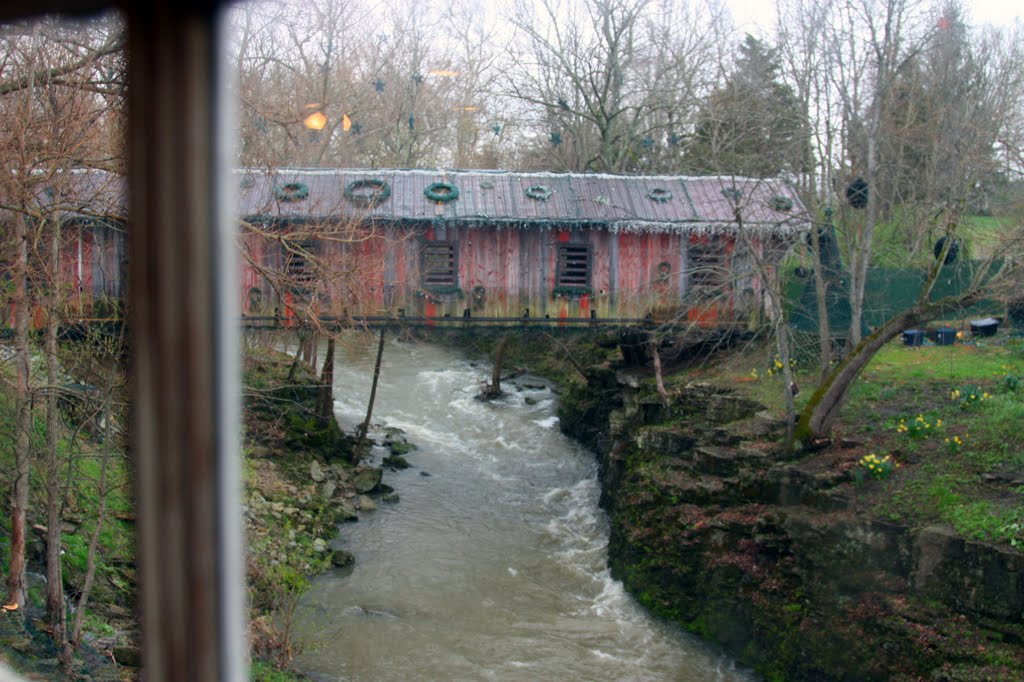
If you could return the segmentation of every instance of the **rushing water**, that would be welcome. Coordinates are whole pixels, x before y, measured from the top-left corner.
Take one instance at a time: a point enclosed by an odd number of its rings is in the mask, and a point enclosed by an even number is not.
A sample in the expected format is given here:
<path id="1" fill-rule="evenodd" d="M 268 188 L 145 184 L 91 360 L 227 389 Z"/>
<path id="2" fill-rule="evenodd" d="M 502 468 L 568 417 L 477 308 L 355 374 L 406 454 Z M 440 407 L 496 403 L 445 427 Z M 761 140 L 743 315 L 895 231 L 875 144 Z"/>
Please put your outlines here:
<path id="1" fill-rule="evenodd" d="M 296 631 L 305 648 L 297 665 L 318 680 L 738 680 L 750 677 L 692 637 L 653 620 L 635 603 L 606 569 L 608 526 L 599 506 L 595 458 L 558 432 L 555 396 L 539 379 L 519 378 L 507 398 L 487 404 L 474 399 L 489 371 L 430 345 L 394 342 L 386 345 L 373 422 L 402 429 L 419 449 L 407 455 L 412 468 L 385 474 L 385 482 L 396 488 L 402 502 L 362 515 L 358 523 L 344 526 L 337 544 L 355 555 L 355 567 L 320 576 L 299 607 Z M 335 412 L 347 429 L 362 419 L 372 373 L 372 357 L 342 358 L 336 369 Z"/>

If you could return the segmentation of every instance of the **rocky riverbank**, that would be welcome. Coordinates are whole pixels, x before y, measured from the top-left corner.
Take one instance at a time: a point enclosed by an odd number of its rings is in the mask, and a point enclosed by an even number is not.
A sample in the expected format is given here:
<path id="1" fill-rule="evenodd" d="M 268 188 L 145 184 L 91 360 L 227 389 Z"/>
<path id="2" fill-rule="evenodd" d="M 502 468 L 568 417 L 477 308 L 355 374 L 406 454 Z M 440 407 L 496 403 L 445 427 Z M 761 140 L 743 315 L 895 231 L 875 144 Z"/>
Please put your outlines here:
<path id="1" fill-rule="evenodd" d="M 282 679 L 276 669 L 286 669 L 297 648 L 292 638 L 292 618 L 297 600 L 308 589 L 310 577 L 326 570 L 351 564 L 355 557 L 334 545 L 340 523 L 357 521 L 361 515 L 374 512 L 380 504 L 398 503 L 399 495 L 383 482 L 385 470 L 407 466 L 404 457 L 415 449 L 398 429 L 374 429 L 368 443 L 382 458 L 383 466 L 374 465 L 368 458 L 353 466 L 354 438 L 342 432 L 334 419 L 318 420 L 315 408 L 320 388 L 317 378 L 303 365 L 289 380 L 292 359 L 268 350 L 250 352 L 246 358 L 245 377 L 246 395 L 243 414 L 245 430 L 245 492 L 243 509 L 248 547 L 246 562 L 250 602 L 250 641 L 254 659 L 254 679 Z"/>
<path id="2" fill-rule="evenodd" d="M 678 383 L 663 400 L 647 382 L 604 365 L 587 369 L 587 382 L 570 382 L 565 389 L 560 413 L 563 429 L 595 450 L 601 461 L 603 502 L 611 517 L 610 560 L 612 571 L 641 602 L 660 615 L 722 645 L 730 653 L 774 680 L 1024 680 L 1024 554 L 1012 548 L 967 540 L 945 526 L 910 527 L 870 516 L 857 506 L 849 468 L 835 466 L 835 453 L 821 453 L 793 461 L 777 446 L 784 424 L 759 404 L 728 389 L 697 381 Z"/>

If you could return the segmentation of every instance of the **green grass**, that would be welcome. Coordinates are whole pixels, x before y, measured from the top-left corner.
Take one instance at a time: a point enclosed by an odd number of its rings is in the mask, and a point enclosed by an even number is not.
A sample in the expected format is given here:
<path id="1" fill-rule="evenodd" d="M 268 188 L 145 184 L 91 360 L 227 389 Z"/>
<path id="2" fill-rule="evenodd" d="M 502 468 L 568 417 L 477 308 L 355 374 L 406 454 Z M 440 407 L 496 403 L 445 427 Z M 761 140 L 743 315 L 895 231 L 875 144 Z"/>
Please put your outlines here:
<path id="1" fill-rule="evenodd" d="M 251 682 L 293 682 L 306 679 L 305 677 L 286 670 L 282 671 L 263 661 L 253 660 L 250 672 L 250 678 Z"/>
<path id="2" fill-rule="evenodd" d="M 107 516 L 99 536 L 99 545 L 96 555 L 97 569 L 85 630 L 98 635 L 110 635 L 111 626 L 105 622 L 107 614 L 105 606 L 119 603 L 129 607 L 134 601 L 134 570 L 135 532 L 133 524 L 116 519 L 117 515 L 131 514 L 133 508 L 128 488 L 130 479 L 129 467 L 125 452 L 117 450 L 111 453 L 107 476 Z M 97 442 L 84 430 L 75 433 L 73 424 L 63 421 L 58 446 L 58 456 L 61 463 L 60 480 L 69 484 L 65 493 L 63 517 L 70 526 L 62 535 L 64 581 L 68 592 L 76 595 L 83 582 L 87 567 L 88 545 L 96 524 L 100 503 L 98 488 L 101 454 L 108 446 Z M 14 467 L 12 442 L 14 405 L 11 393 L 0 391 L 0 467 L 8 476 Z M 44 485 L 41 459 L 33 460 L 30 482 L 30 508 L 28 520 L 30 525 L 45 525 L 46 491 Z M 5 575 L 9 559 L 9 519 L 5 513 L 0 523 L 0 570 Z M 32 430 L 35 447 L 41 452 L 45 442 L 45 409 L 37 403 Z M 2 367 L 5 383 L 11 381 L 10 367 Z M 29 570 L 43 572 L 44 566 L 31 566 Z M 5 489 L 10 489 L 10 480 L 4 480 Z"/>
<path id="3" fill-rule="evenodd" d="M 963 222 L 963 232 L 969 242 L 971 256 L 976 259 L 983 259 L 992 256 L 999 248 L 999 242 L 1020 224 L 1012 218 L 992 216 L 967 216 Z"/>
<path id="4" fill-rule="evenodd" d="M 884 481 L 867 481 L 856 488 L 856 504 L 881 517 L 915 525 L 946 524 L 971 539 L 1024 546 L 1024 485 L 1018 491 L 1011 482 L 1024 477 L 1024 362 L 1024 341 L 1002 335 L 970 344 L 908 348 L 897 339 L 882 349 L 852 386 L 848 402 L 844 405 L 835 433 L 861 444 L 843 454 L 852 472 L 860 458 L 868 454 L 889 455 L 903 466 Z M 778 373 L 767 376 L 767 368 L 777 369 L 770 349 L 733 357 L 715 373 L 715 380 L 730 379 L 739 390 L 781 413 L 783 381 Z M 795 379 L 802 389 L 797 398 L 798 409 L 812 392 L 817 379 L 817 368 L 797 365 Z M 959 388 L 964 394 L 971 385 L 987 397 L 970 401 L 951 395 Z"/>

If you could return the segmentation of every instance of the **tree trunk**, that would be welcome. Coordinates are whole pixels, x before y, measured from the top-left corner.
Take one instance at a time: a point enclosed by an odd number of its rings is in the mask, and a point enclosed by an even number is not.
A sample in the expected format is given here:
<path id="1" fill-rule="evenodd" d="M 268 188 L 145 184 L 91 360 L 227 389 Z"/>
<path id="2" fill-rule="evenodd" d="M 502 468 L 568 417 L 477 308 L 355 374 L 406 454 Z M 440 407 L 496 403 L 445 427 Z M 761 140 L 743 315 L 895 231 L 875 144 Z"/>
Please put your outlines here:
<path id="1" fill-rule="evenodd" d="M 356 464 L 361 459 L 362 449 L 369 426 L 373 410 L 379 377 L 385 338 L 385 329 L 380 330 L 378 346 L 370 395 L 365 419 L 360 428 L 355 448 L 353 452 L 353 464 Z"/>
<path id="2" fill-rule="evenodd" d="M 87 608 L 96 571 L 96 556 L 100 532 L 105 522 L 107 513 L 107 474 L 109 461 L 112 455 L 109 445 L 112 437 L 110 424 L 111 420 L 107 418 L 106 423 L 104 442 L 105 446 L 101 464 L 100 475 L 97 487 L 100 503 L 96 524 L 90 537 L 87 553 L 87 560 L 86 571 L 75 613 L 71 634 L 69 639 L 72 650 L 77 649 L 80 643 Z"/>
<path id="3" fill-rule="evenodd" d="M 290 383 L 294 381 L 301 363 L 302 363 L 306 347 L 307 332 L 301 329 L 297 331 L 298 341 L 298 346 L 288 373 L 287 381 Z"/>
<path id="4" fill-rule="evenodd" d="M 495 350 L 495 357 L 493 365 L 491 382 L 487 385 L 481 393 L 480 397 L 485 400 L 491 400 L 502 396 L 503 392 L 501 388 L 501 375 L 505 351 L 509 338 L 507 334 L 499 342 Z"/>
<path id="5" fill-rule="evenodd" d="M 322 423 L 326 425 L 333 416 L 333 384 L 334 372 L 335 338 L 332 336 L 328 338 L 326 353 L 321 375 L 321 384 L 318 399 L 317 414 Z"/>
<path id="6" fill-rule="evenodd" d="M 61 522 L 62 492 L 58 446 L 59 442 L 58 385 L 59 379 L 57 345 L 61 281 L 60 272 L 60 220 L 52 220 L 51 225 L 51 236 L 48 248 L 49 290 L 44 352 L 47 366 L 46 418 L 46 460 L 45 473 L 47 525 L 46 572 L 47 578 L 46 597 L 47 613 L 53 641 L 62 662 L 68 664 L 70 651 L 66 649 L 66 615 L 62 566 L 62 533 Z"/>
<path id="7" fill-rule="evenodd" d="M 15 468 L 11 504 L 11 529 L 9 571 L 7 583 L 7 603 L 23 607 L 26 602 L 26 571 L 25 550 L 30 478 L 30 437 L 32 417 L 31 408 L 29 342 L 29 299 L 27 295 L 27 271 L 28 265 L 27 226 L 23 220 L 17 218 L 14 222 L 17 260 L 14 276 L 14 291 L 15 323 L 14 336 L 16 375 L 15 404 L 16 413 L 15 436 Z"/>
<path id="8" fill-rule="evenodd" d="M 657 390 L 664 407 L 668 407 L 670 402 L 669 395 L 664 385 L 660 355 L 658 351 L 658 343 L 655 339 L 650 342 L 650 348 L 653 359 L 653 364 L 655 375 Z"/>
<path id="9" fill-rule="evenodd" d="M 824 379 L 831 367 L 832 351 L 831 333 L 827 298 L 828 284 L 823 267 L 823 260 L 821 254 L 821 244 L 819 226 L 812 226 L 811 230 L 812 262 L 815 280 L 816 305 L 819 328 L 819 380 Z"/>
<path id="10" fill-rule="evenodd" d="M 966 307 L 981 299 L 983 291 L 975 289 L 964 294 L 928 303 L 921 303 L 892 317 L 850 351 L 822 382 L 810 399 L 801 414 L 795 433 L 797 447 L 806 447 L 831 429 L 855 379 L 882 347 L 906 329 L 918 326 L 932 320 L 943 311 L 955 307 Z"/>

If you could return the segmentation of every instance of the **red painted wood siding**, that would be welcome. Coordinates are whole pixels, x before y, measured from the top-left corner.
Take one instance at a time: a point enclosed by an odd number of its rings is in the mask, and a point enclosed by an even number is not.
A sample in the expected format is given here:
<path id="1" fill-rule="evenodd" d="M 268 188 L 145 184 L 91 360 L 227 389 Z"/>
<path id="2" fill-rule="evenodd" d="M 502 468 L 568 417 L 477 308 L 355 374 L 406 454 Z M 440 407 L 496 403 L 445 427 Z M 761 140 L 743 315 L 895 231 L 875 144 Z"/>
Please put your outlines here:
<path id="1" fill-rule="evenodd" d="M 686 289 L 688 243 L 702 238 L 670 233 L 612 233 L 607 231 L 575 229 L 547 230 L 504 229 L 444 226 L 412 231 L 394 227 L 372 233 L 345 243 L 326 243 L 321 254 L 324 261 L 335 264 L 340 274 L 328 287 L 331 314 L 394 314 L 403 307 L 407 314 L 448 315 L 459 318 L 467 307 L 473 316 L 520 317 L 528 308 L 532 317 L 588 317 L 592 309 L 599 318 L 620 317 L 641 318 L 650 313 L 658 317 L 688 317 L 681 294 Z M 555 297 L 558 246 L 566 243 L 589 245 L 591 256 L 591 296 Z M 431 292 L 422 285 L 420 255 L 424 244 L 432 239 L 451 242 L 456 248 L 459 292 Z M 239 293 L 245 309 L 250 288 L 261 288 L 266 302 L 274 296 L 258 269 L 246 261 L 250 259 L 271 270 L 281 267 L 279 243 L 254 235 L 243 236 L 239 243 L 244 253 Z M 692 311 L 688 316 L 701 323 L 719 319 L 717 310 Z M 731 239 L 722 238 L 727 264 L 734 244 Z"/>

